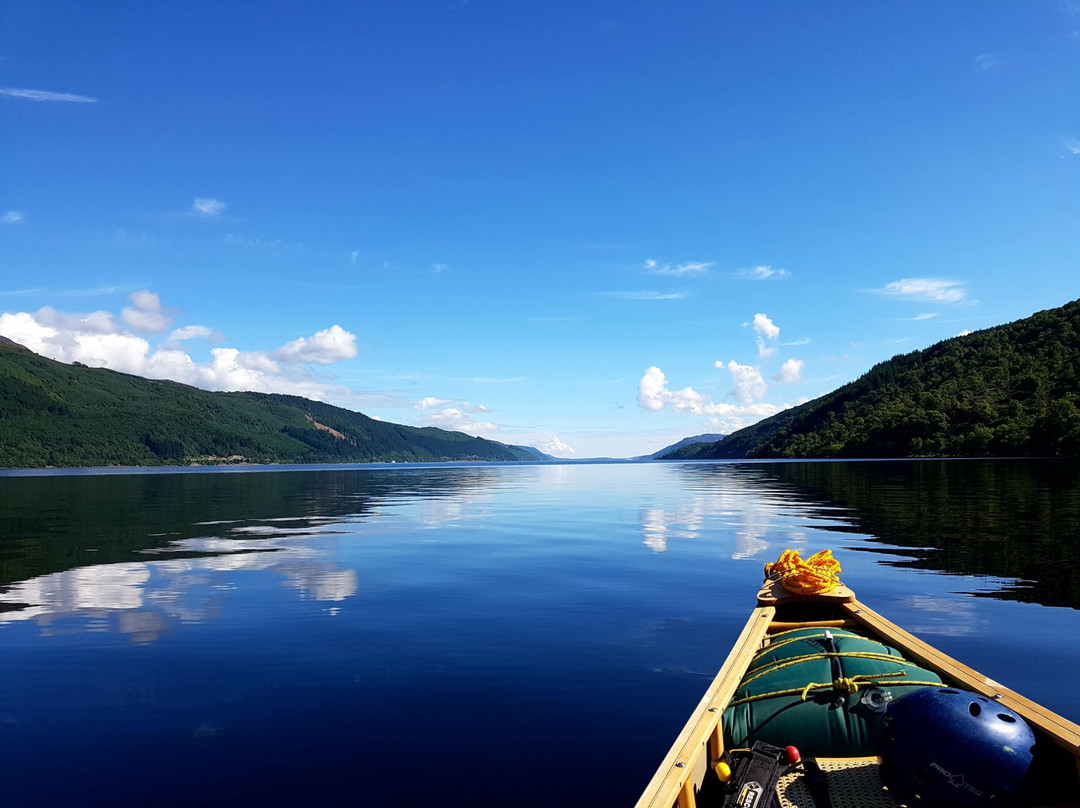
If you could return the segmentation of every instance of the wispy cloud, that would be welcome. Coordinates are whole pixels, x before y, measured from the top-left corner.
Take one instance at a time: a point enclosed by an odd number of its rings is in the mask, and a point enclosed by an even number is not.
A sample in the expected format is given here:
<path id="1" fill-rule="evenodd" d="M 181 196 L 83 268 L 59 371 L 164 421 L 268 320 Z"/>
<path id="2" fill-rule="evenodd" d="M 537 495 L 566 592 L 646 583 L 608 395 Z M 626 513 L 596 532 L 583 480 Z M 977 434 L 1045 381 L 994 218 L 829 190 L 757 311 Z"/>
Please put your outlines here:
<path id="1" fill-rule="evenodd" d="M 925 321 L 937 317 L 937 313 L 923 313 L 913 317 L 907 318 L 900 318 L 900 321 L 905 322 L 910 322 Z"/>
<path id="2" fill-rule="evenodd" d="M 739 269 L 731 275 L 739 279 L 756 281 L 771 280 L 778 280 L 789 276 L 791 272 L 782 268 L 774 268 L 768 265 L 762 265 L 754 267 Z"/>
<path id="3" fill-rule="evenodd" d="M 0 88 L 0 96 L 25 99 L 34 101 L 88 103 L 96 103 L 98 99 L 75 94 L 53 92 L 41 90 L 9 88 Z"/>
<path id="4" fill-rule="evenodd" d="M 56 290 L 45 287 L 28 287 L 20 289 L 14 289 L 0 290 L 0 295 L 7 296 L 46 295 L 65 298 L 110 296 L 131 289 L 132 287 L 123 287 L 111 286 L 97 288 Z"/>
<path id="5" fill-rule="evenodd" d="M 607 293 L 608 295 L 622 299 L 632 300 L 651 301 L 674 300 L 687 298 L 688 294 L 684 292 L 663 293 L 655 291 L 623 291 Z"/>
<path id="6" fill-rule="evenodd" d="M 130 290 L 131 286 L 105 286 L 101 287 L 79 288 L 62 290 L 52 293 L 58 297 L 97 297 L 114 295 L 120 293 Z"/>
<path id="7" fill-rule="evenodd" d="M 80 233 L 80 238 L 88 244 L 130 247 L 146 246 L 158 244 L 159 240 L 157 235 L 143 231 L 131 231 L 121 228 L 113 231 L 93 230 L 85 230 Z"/>
<path id="8" fill-rule="evenodd" d="M 43 287 L 27 287 L 29 288 L 15 289 L 4 289 L 0 290 L 0 296 L 20 296 L 40 294 L 45 294 L 48 290 Z"/>
<path id="9" fill-rule="evenodd" d="M 199 325 L 189 325 L 176 329 L 169 335 L 168 342 L 175 343 L 195 339 L 203 339 L 209 341 L 219 341 L 224 340 L 224 335 L 220 332 L 205 326 Z"/>
<path id="10" fill-rule="evenodd" d="M 978 54 L 974 60 L 975 64 L 984 71 L 988 71 L 998 66 L 1015 60 L 1017 57 L 1009 55 L 1003 52 L 988 53 Z"/>
<path id="11" fill-rule="evenodd" d="M 964 301 L 967 297 L 967 291 L 962 282 L 945 279 L 915 278 L 906 278 L 886 284 L 882 289 L 870 290 L 875 293 L 912 300 L 945 303 L 958 303 Z"/>
<path id="12" fill-rule="evenodd" d="M 281 254 L 301 251 L 302 245 L 288 242 L 281 238 L 270 238 L 262 235 L 252 236 L 240 233 L 226 233 L 223 239 L 225 244 L 233 245 L 265 250 Z M 191 214 L 200 218 L 216 218 L 202 214 Z"/>
<path id="13" fill-rule="evenodd" d="M 454 379 L 456 381 L 460 381 L 474 383 L 489 384 L 519 383 L 524 381 L 528 378 L 522 375 L 517 377 L 473 377 Z"/>
<path id="14" fill-rule="evenodd" d="M 662 264 L 654 259 L 646 259 L 643 269 L 652 274 L 681 277 L 700 275 L 708 273 L 714 262 L 690 262 L 679 264 Z"/>
<path id="15" fill-rule="evenodd" d="M 24 221 L 24 216 L 22 212 L 17 210 L 11 210 L 4 213 L 0 218 L 0 224 L 5 225 L 11 225 L 20 223 Z"/>
<path id="16" fill-rule="evenodd" d="M 227 204 L 219 200 L 211 198 L 196 198 L 193 203 L 192 212 L 197 215 L 209 217 L 218 217 L 226 210 Z"/>

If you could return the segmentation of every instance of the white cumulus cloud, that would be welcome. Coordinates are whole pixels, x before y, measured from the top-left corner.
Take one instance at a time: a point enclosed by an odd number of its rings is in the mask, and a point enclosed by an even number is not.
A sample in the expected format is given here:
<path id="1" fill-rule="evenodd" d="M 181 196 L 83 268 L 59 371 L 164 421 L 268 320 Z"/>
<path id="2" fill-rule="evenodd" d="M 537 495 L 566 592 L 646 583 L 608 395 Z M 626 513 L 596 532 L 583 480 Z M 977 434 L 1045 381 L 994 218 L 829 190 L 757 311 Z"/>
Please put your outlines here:
<path id="1" fill-rule="evenodd" d="M 498 428 L 494 423 L 475 420 L 470 413 L 456 407 L 446 407 L 426 414 L 423 419 L 425 425 L 453 431 L 457 431 L 476 436 L 498 432 Z"/>
<path id="2" fill-rule="evenodd" d="M 422 399 L 415 404 L 415 409 L 429 409 L 447 404 L 451 402 L 451 399 L 443 399 L 429 396 Z"/>
<path id="3" fill-rule="evenodd" d="M 801 360 L 792 358 L 785 361 L 779 371 L 771 377 L 772 380 L 782 384 L 795 383 L 800 382 L 803 367 L 805 363 Z"/>
<path id="4" fill-rule="evenodd" d="M 127 325 L 137 330 L 153 333 L 161 333 L 167 330 L 172 326 L 173 320 L 163 309 L 158 295 L 147 290 L 141 290 L 133 293 L 129 296 L 130 306 L 123 308 L 120 319 Z"/>
<path id="5" fill-rule="evenodd" d="M 750 399 L 737 405 L 724 402 L 716 402 L 709 396 L 687 387 L 680 390 L 669 390 L 666 377 L 660 368 L 653 366 L 648 368 L 639 383 L 638 402 L 641 408 L 648 411 L 658 411 L 666 408 L 710 418 L 710 425 L 721 431 L 730 432 L 761 419 L 775 414 L 788 406 L 780 407 L 770 403 Z M 744 382 L 745 390 L 757 390 L 752 380 L 753 374 L 745 374 L 750 381 Z M 767 386 L 761 379 L 762 396 Z M 750 367 L 756 373 L 760 381 L 760 372 Z M 736 368 L 746 367 L 733 362 Z M 740 390 L 732 394 L 738 398 Z"/>
<path id="6" fill-rule="evenodd" d="M 270 354 L 273 358 L 285 363 L 307 363 L 330 364 L 355 357 L 358 353 L 355 335 L 335 324 L 328 329 L 323 330 L 308 338 L 300 338 L 286 344 Z"/>
<path id="7" fill-rule="evenodd" d="M 115 332 L 117 328 L 114 318 L 108 311 L 98 311 L 85 314 L 77 314 L 62 312 L 47 306 L 41 309 L 36 313 L 35 318 L 38 323 L 44 326 L 55 329 L 59 332 L 92 333 L 102 334 Z"/>
<path id="8" fill-rule="evenodd" d="M 545 453 L 556 456 L 565 456 L 577 453 L 575 449 L 561 440 L 560 438 L 554 435 L 550 435 L 535 442 L 534 447 Z"/>
<path id="9" fill-rule="evenodd" d="M 680 391 L 673 391 L 668 389 L 666 376 L 661 369 L 655 366 L 650 366 L 646 371 L 639 383 L 638 398 L 639 405 L 642 409 L 650 411 L 657 411 L 669 406 L 677 410 L 690 410 L 701 405 L 705 397 L 688 387 Z"/>
<path id="10" fill-rule="evenodd" d="M 731 359 L 726 366 L 732 377 L 733 388 L 732 395 L 740 404 L 747 405 L 752 403 L 756 400 L 764 398 L 768 389 L 768 385 L 764 380 L 759 368 L 748 365 L 743 365 Z M 715 363 L 717 367 L 724 367 L 723 363 L 719 361 Z"/>
<path id="11" fill-rule="evenodd" d="M 764 337 L 771 339 L 779 339 L 780 330 L 766 314 L 762 313 L 758 313 L 754 315 L 753 324 L 753 328 L 756 333 Z"/>
<path id="12" fill-rule="evenodd" d="M 213 348 L 209 362 L 197 362 L 179 346 L 183 339 L 221 337 L 217 332 L 203 326 L 185 326 L 174 330 L 163 343 L 153 347 L 148 339 L 133 332 L 161 333 L 164 322 L 171 322 L 157 294 L 143 290 L 133 294 L 119 319 L 104 310 L 86 314 L 62 312 L 47 306 L 35 312 L 0 312 L 0 334 L 48 358 L 68 363 L 77 361 L 95 367 L 103 367 L 155 379 L 168 379 L 210 390 L 273 392 L 290 394 L 318 400 L 335 399 L 376 404 L 380 406 L 401 406 L 400 400 L 388 395 L 368 395 L 332 384 L 310 372 L 309 364 L 325 364 L 357 355 L 354 335 L 335 325 L 310 337 L 295 340 L 274 351 L 243 351 L 230 347 Z"/>
<path id="13" fill-rule="evenodd" d="M 779 338 L 780 330 L 765 313 L 758 313 L 754 315 L 753 326 L 754 331 L 758 334 L 757 341 L 759 357 L 763 359 L 773 356 L 777 349 L 775 344 L 770 345 L 766 340 L 774 342 Z"/>

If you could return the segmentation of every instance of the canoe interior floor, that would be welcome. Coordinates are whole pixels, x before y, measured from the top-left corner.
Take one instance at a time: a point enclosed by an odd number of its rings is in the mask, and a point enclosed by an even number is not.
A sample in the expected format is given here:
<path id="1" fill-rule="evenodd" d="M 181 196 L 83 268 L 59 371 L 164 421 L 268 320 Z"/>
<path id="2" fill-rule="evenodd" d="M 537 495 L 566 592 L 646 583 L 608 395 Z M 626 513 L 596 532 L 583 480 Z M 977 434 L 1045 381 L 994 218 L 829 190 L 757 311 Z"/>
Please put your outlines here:
<path id="1" fill-rule="evenodd" d="M 830 804 L 835 808 L 895 808 L 898 804 L 885 789 L 878 775 L 878 762 L 876 758 L 866 759 L 832 760 L 819 759 L 818 763 L 827 780 Z M 802 772 L 792 772 L 782 778 L 778 788 L 780 808 L 821 808 L 820 804 L 815 802 Z"/>
<path id="2" fill-rule="evenodd" d="M 851 759 L 818 759 L 818 763 L 827 780 L 830 808 L 897 808 L 900 804 L 894 800 L 884 788 L 877 772 L 878 758 L 855 758 Z M 815 802 L 801 769 L 787 773 L 781 778 L 777 790 L 779 808 L 821 808 L 823 802 Z M 719 780 L 708 776 L 697 796 L 697 808 L 718 807 L 723 805 L 724 795 Z"/>
<path id="3" fill-rule="evenodd" d="M 878 757 L 833 759 L 818 758 L 817 762 L 826 779 L 829 798 L 816 800 L 801 768 L 781 776 L 777 789 L 777 808 L 890 808 L 905 808 L 903 804 L 894 799 L 883 785 L 878 773 Z M 697 796 L 697 808 L 722 808 L 725 795 L 720 781 L 710 772 Z M 1059 801 L 1052 798 L 1048 801 L 1039 801 L 1035 804 L 1041 808 L 1080 808 L 1080 804 L 1070 799 Z"/>

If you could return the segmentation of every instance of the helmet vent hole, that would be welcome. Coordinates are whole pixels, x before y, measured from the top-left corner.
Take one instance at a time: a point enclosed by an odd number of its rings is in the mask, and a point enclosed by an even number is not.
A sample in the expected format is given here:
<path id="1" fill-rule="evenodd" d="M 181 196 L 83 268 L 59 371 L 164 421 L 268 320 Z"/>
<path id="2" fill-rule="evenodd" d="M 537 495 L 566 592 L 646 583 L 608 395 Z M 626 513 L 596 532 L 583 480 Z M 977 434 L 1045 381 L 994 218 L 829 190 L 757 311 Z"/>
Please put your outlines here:
<path id="1" fill-rule="evenodd" d="M 976 717 L 980 715 L 982 711 L 981 705 L 976 702 L 972 702 L 969 706 L 969 711 L 972 716 Z"/>
<path id="2" fill-rule="evenodd" d="M 997 717 L 1001 720 L 1008 723 L 1015 723 L 1016 719 L 1014 716 L 1002 713 L 999 713 Z"/>

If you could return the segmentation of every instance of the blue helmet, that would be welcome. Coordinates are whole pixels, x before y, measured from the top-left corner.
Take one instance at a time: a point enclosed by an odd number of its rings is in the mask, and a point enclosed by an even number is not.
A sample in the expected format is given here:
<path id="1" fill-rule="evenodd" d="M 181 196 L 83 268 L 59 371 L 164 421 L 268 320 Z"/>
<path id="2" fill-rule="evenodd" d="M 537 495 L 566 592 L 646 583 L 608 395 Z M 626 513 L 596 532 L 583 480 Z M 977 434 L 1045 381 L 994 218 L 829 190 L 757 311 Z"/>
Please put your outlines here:
<path id="1" fill-rule="evenodd" d="M 920 806 L 1007 806 L 1020 797 L 1018 788 L 1032 761 L 1035 738 L 1031 729 L 1019 715 L 993 700 L 978 694 L 947 687 L 927 687 L 908 694 L 888 704 L 883 725 L 881 751 L 881 774 L 883 782 L 900 801 L 910 803 L 918 796 Z"/>

